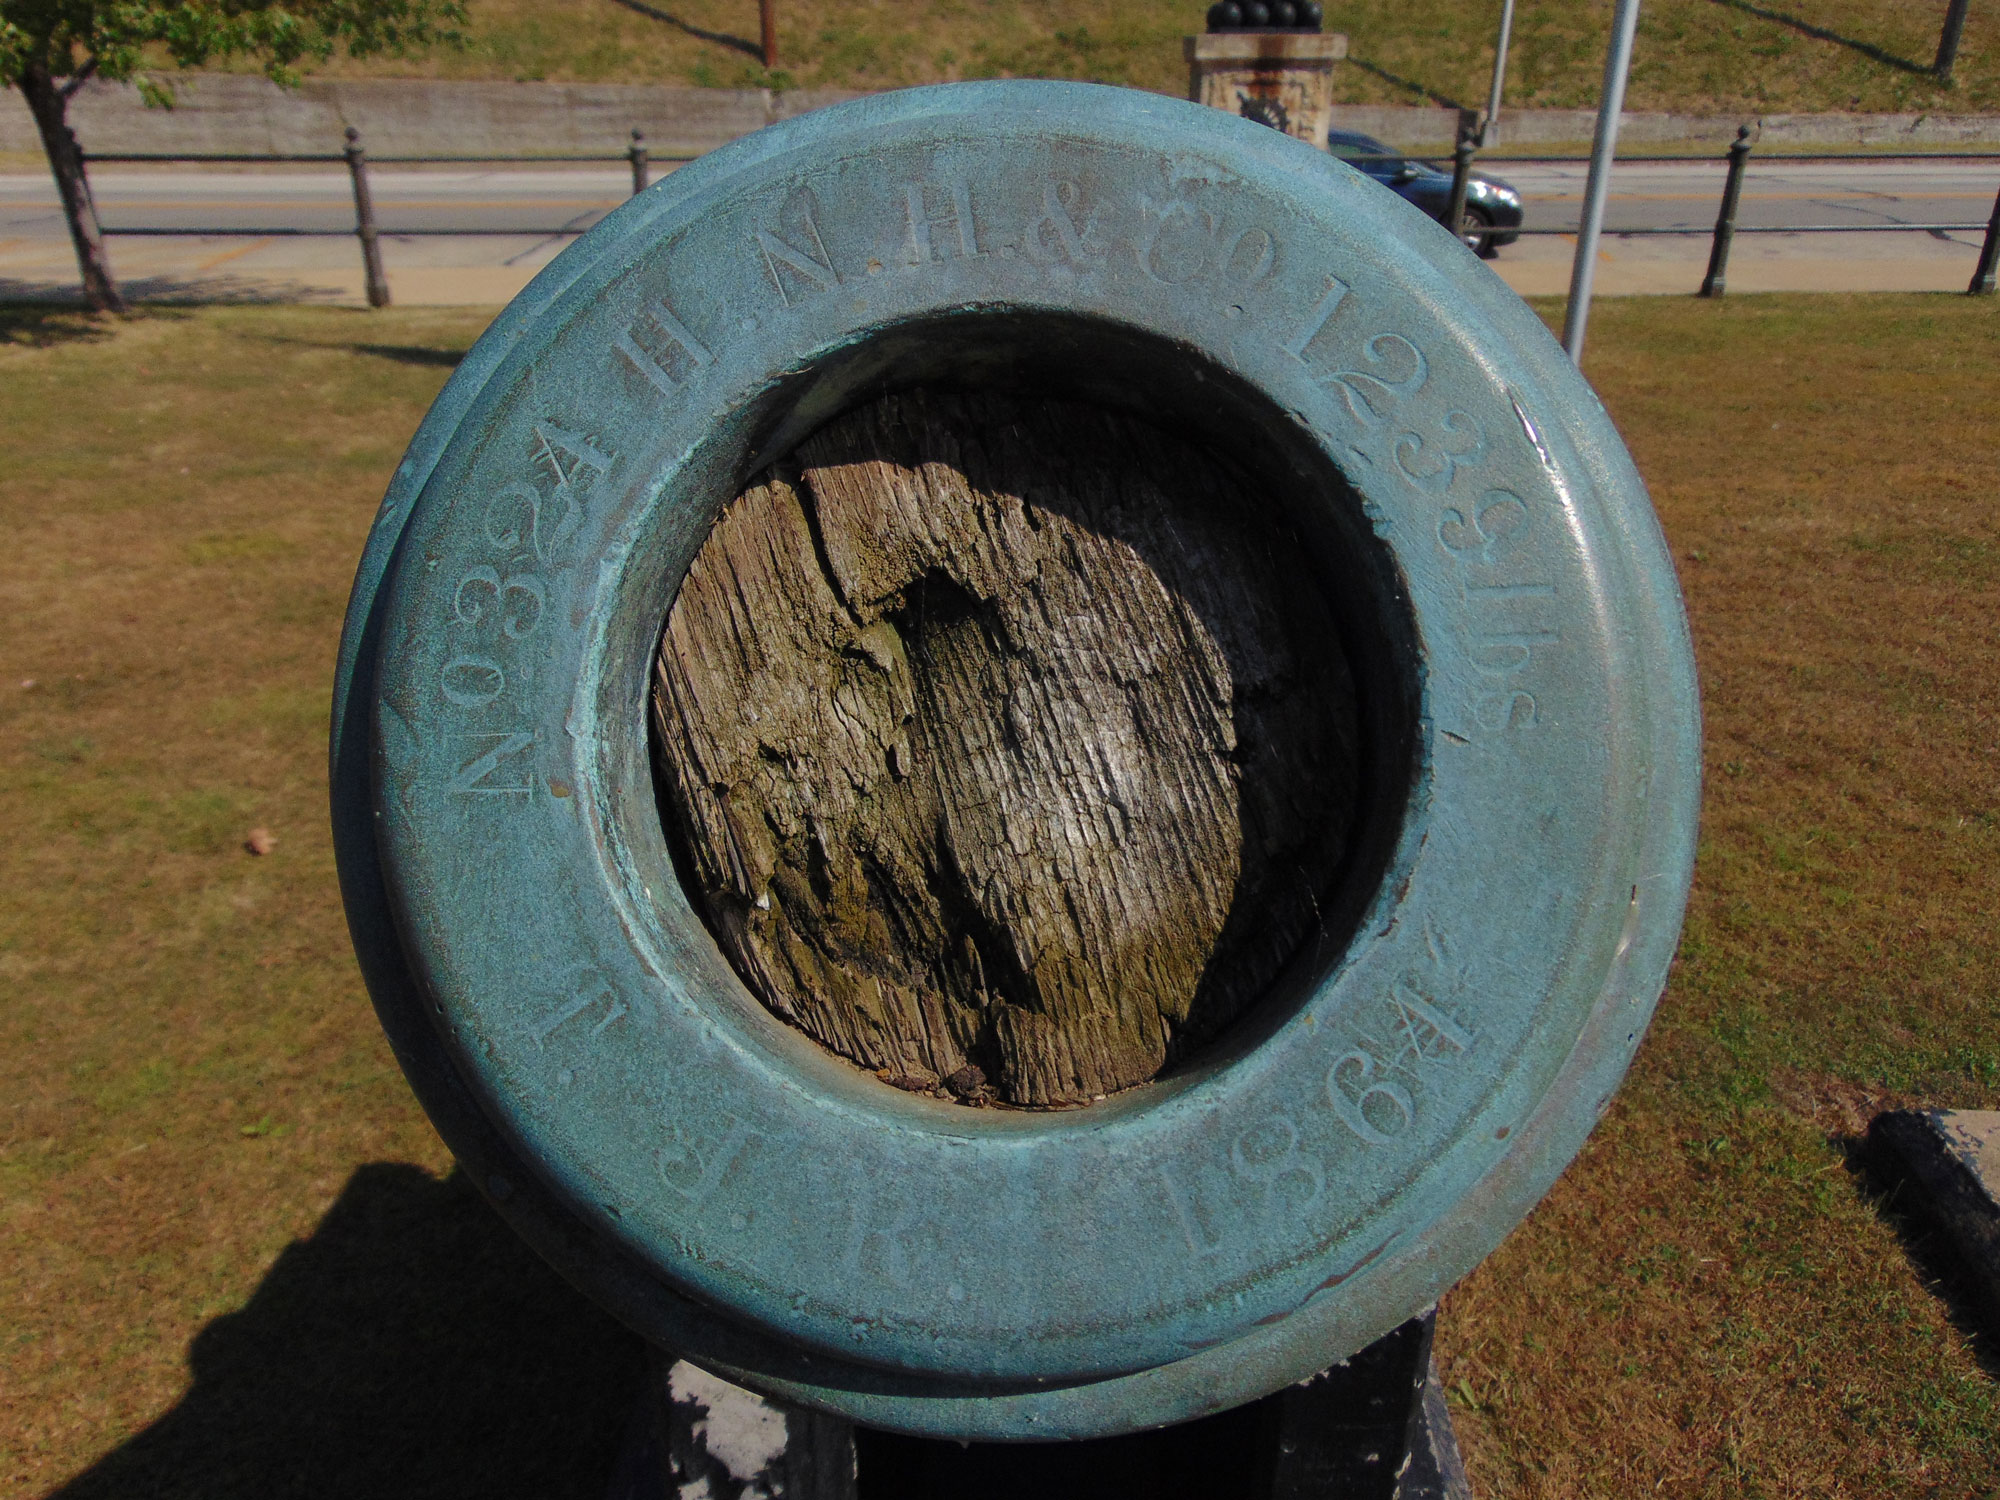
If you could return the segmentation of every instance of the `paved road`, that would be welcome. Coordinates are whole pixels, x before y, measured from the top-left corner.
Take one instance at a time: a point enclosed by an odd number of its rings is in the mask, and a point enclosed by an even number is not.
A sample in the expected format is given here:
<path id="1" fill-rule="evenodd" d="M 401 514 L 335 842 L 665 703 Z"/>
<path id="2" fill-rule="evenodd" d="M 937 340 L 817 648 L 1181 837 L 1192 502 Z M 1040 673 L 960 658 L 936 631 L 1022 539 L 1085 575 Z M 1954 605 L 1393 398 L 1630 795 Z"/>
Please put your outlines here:
<path id="1" fill-rule="evenodd" d="M 1750 226 L 1849 225 L 1859 228 L 1890 223 L 1986 223 L 2000 185 L 2000 161 L 1759 163 L 1753 158 L 1745 182 L 1738 223 Z M 1616 168 L 1605 224 L 1621 228 L 1712 228 L 1726 174 L 1721 162 L 1627 163 Z M 1579 221 L 1587 171 L 1585 163 L 1494 163 L 1488 170 L 1519 188 L 1527 201 L 1529 226 L 1574 229 Z"/>
<path id="2" fill-rule="evenodd" d="M 346 301 L 359 292 L 358 258 L 351 238 L 298 238 L 268 231 L 353 228 L 351 188 L 344 168 L 270 171 L 101 170 L 92 179 L 106 229 L 142 226 L 189 231 L 165 238 L 113 237 L 114 267 L 144 293 L 292 296 Z M 504 301 L 578 229 L 586 228 L 630 192 L 626 170 L 377 170 L 371 177 L 393 283 L 402 301 Z M 1740 222 L 1772 226 L 1985 223 L 2000 183 L 2000 161 L 1757 163 L 1753 157 Z M 1948 234 L 1758 235 L 1738 242 L 1744 289 L 1963 287 L 1981 236 L 1971 231 Z M 45 175 L 0 175 L 0 297 L 50 294 L 74 284 L 74 273 L 53 187 Z M 1705 228 L 1713 223 L 1722 181 L 1720 162 L 1628 163 L 1616 171 L 1608 228 Z M 1684 290 L 1708 252 L 1705 237 L 1608 240 L 1605 259 L 1629 272 L 1599 277 L 1604 291 Z M 1584 188 L 1583 163 L 1493 163 L 1490 169 L 1524 191 L 1531 227 L 1574 228 Z M 1495 267 L 1524 293 L 1561 289 L 1553 269 L 1571 253 L 1567 238 L 1527 238 L 1503 252 Z M 465 236 L 398 237 L 398 230 L 473 231 Z"/>
<path id="3" fill-rule="evenodd" d="M 1828 234 L 1744 233 L 1735 241 L 1727 284 L 1736 291 L 1962 291 L 1969 281 L 2000 182 L 2000 160 L 1812 162 L 1758 162 L 1753 155 L 1739 210 L 1739 229 L 1850 225 L 1853 232 Z M 1599 294 L 1694 291 L 1702 281 L 1725 174 L 1721 161 L 1623 164 L 1615 170 L 1606 228 L 1694 229 L 1690 234 L 1606 238 L 1595 285 Z M 1491 171 L 1520 188 L 1528 205 L 1527 227 L 1574 230 L 1579 222 L 1587 169 L 1585 163 L 1495 163 Z M 1575 242 L 1567 235 L 1526 236 L 1501 252 L 1494 268 L 1523 295 L 1552 295 L 1566 292 Z M 1953 224 L 1982 226 L 1960 231 L 1884 232 L 1889 224 Z"/>
<path id="4" fill-rule="evenodd" d="M 246 232 L 275 227 L 352 230 L 356 215 L 346 169 L 269 172 L 97 171 L 91 180 L 105 229 L 142 226 Z M 511 228 L 586 228 L 630 193 L 630 171 L 537 170 L 411 171 L 377 168 L 369 176 L 379 223 L 386 234 L 402 228 L 490 231 Z M 63 235 L 54 188 L 46 177 L 0 175 L 0 236 Z"/>
<path id="5" fill-rule="evenodd" d="M 2000 184 L 2000 161 L 1755 163 L 1744 194 L 1743 222 L 1777 225 L 1985 222 Z M 247 231 L 273 227 L 351 229 L 354 205 L 346 172 L 335 170 L 250 173 L 101 171 L 93 177 L 104 225 Z M 625 197 L 631 184 L 625 170 L 404 171 L 378 168 L 370 175 L 383 231 L 401 228 L 474 230 L 584 228 Z M 1723 178 L 1720 162 L 1626 163 L 1617 169 L 1608 223 L 1621 227 L 1708 227 L 1714 218 Z M 1485 168 L 1519 186 L 1530 204 L 1530 225 L 1574 228 L 1585 181 L 1584 163 L 1493 163 Z M 0 175 L 0 238 L 63 236 L 53 187 L 44 175 Z"/>

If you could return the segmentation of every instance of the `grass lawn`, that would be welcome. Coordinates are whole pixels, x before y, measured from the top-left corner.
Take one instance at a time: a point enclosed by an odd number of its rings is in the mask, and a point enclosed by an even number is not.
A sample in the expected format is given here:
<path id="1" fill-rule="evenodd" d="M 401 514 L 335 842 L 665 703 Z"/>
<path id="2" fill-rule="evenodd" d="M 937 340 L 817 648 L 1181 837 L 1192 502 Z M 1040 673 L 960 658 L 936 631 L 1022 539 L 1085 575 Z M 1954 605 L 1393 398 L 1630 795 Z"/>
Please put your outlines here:
<path id="1" fill-rule="evenodd" d="M 333 71 L 383 76 L 671 82 L 713 86 L 885 88 L 963 78 L 1035 76 L 1090 79 L 1183 95 L 1187 83 L 1180 39 L 1202 27 L 1206 0 L 950 0 L 777 0 L 781 67 L 769 75 L 762 69 L 754 0 L 469 0 L 468 47 L 428 58 L 339 64 Z M 1642 11 L 1627 108 L 1752 114 L 1833 110 L 1963 112 L 2000 110 L 2000 6 L 1972 5 L 1953 87 L 1940 87 L 1927 74 L 1938 44 L 1945 0 L 1774 0 L 1648 0 Z M 1335 75 L 1344 102 L 1484 106 L 1500 0 L 1341 0 L 1327 5 L 1327 27 L 1350 35 L 1352 58 Z M 1613 0 L 1519 0 L 1510 57 L 1508 102 L 1516 106 L 1595 106 Z"/>
<path id="2" fill-rule="evenodd" d="M 0 566 L 0 1488 L 10 1495 L 197 1496 L 599 1495 L 635 1372 L 633 1343 L 544 1272 L 455 1177 L 382 1043 L 353 966 L 335 892 L 322 789 L 331 657 L 353 562 L 390 467 L 482 314 L 242 308 L 148 312 L 118 324 L 16 307 L 0 315 L 0 511 L 15 529 Z M 1678 970 L 1627 1089 L 1588 1147 L 1532 1219 L 1447 1301 L 1439 1348 L 1481 1496 L 1990 1496 L 2000 1492 L 2000 1389 L 1915 1268 L 1898 1226 L 1848 1171 L 1843 1145 L 1884 1100 L 2000 1107 L 2000 643 L 2000 553 L 1991 508 L 2000 487 L 2000 325 L 1991 302 L 1888 296 L 1605 301 L 1593 314 L 1591 371 L 1651 482 L 1688 589 L 1707 711 L 1707 804 L 1696 893 Z"/>

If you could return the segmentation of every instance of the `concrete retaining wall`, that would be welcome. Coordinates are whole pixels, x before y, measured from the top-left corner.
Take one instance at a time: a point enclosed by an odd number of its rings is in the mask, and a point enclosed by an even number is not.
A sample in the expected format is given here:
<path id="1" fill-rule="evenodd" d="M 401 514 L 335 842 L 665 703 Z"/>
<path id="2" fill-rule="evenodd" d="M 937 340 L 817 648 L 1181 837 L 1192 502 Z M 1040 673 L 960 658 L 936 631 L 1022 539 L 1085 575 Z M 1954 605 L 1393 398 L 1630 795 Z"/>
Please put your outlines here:
<path id="1" fill-rule="evenodd" d="M 97 152 L 320 153 L 338 151 L 346 126 L 358 128 L 371 155 L 614 153 L 624 150 L 633 127 L 641 128 L 654 155 L 698 154 L 768 124 L 854 95 L 834 90 L 785 92 L 643 85 L 310 79 L 298 90 L 285 90 L 256 75 L 192 74 L 170 77 L 178 99 L 174 110 L 147 110 L 131 86 L 91 83 L 78 96 L 71 117 L 87 150 Z M 1904 146 L 1914 150 L 2000 146 L 2000 116 L 1816 114 L 1767 116 L 1760 122 L 1763 147 Z M 1458 117 L 1453 110 L 1383 106 L 1336 106 L 1334 125 L 1375 135 L 1399 147 L 1449 147 Z M 1677 144 L 1726 145 L 1746 118 L 1643 112 L 1624 115 L 1620 144 L 1628 149 Z M 1586 143 L 1595 125 L 1591 110 L 1503 110 L 1495 144 L 1511 148 Z M 0 151 L 36 152 L 40 142 L 18 93 L 0 90 Z"/>
<path id="2" fill-rule="evenodd" d="M 1751 123 L 1763 148 L 1899 147 L 1927 151 L 1959 147 L 1989 149 L 2000 145 L 2000 116 L 1843 113 L 1709 116 L 1676 113 L 1628 111 L 1621 116 L 1619 141 L 1622 152 L 1666 145 L 1712 144 L 1721 150 L 1734 138 L 1739 125 Z M 1334 108 L 1335 127 L 1369 134 L 1401 147 L 1453 145 L 1459 112 L 1451 109 L 1348 105 Z M 1515 148 L 1589 143 L 1595 128 L 1594 110 L 1503 109 L 1489 145 Z"/>
<path id="3" fill-rule="evenodd" d="M 731 90 L 668 86 L 387 80 L 310 80 L 290 91 L 256 75 L 195 74 L 166 77 L 177 97 L 172 110 L 147 109 L 131 86 L 88 83 L 72 106 L 71 121 L 88 152 L 337 153 L 349 125 L 359 129 L 370 155 L 495 154 L 614 154 L 626 149 L 631 129 L 640 128 L 654 155 L 699 154 L 766 125 L 852 96 L 848 91 Z M 0 151 L 40 151 L 39 139 L 25 105 L 15 90 L 0 91 Z"/>

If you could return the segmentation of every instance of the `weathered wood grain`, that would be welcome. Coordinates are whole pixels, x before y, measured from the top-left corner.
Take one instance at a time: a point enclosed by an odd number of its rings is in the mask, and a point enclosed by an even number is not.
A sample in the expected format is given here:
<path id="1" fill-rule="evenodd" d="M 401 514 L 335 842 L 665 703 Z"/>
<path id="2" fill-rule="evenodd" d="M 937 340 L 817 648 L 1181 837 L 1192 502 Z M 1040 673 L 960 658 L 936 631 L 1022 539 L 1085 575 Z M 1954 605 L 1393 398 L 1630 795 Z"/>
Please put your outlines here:
<path id="1" fill-rule="evenodd" d="M 747 983 L 771 1009 L 837 1052 L 905 1087 L 1033 1106 L 1079 1103 L 1157 1076 L 1240 1013 L 1318 931 L 1318 910 L 1352 815 L 1355 757 L 1352 690 L 1331 614 L 1277 508 L 1230 466 L 1158 430 L 1090 407 L 915 392 L 885 399 L 829 424 L 781 471 L 737 497 L 719 518 L 675 600 L 657 662 L 654 710 L 658 754 L 695 901 Z"/>

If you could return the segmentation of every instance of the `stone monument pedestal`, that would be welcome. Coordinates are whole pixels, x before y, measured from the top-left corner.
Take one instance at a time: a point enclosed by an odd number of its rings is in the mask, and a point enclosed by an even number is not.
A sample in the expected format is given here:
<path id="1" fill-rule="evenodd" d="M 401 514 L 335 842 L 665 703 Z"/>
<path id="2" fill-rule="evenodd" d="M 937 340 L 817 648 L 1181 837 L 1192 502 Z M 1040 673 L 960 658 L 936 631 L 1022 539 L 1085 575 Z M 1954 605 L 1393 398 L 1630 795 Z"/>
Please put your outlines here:
<path id="1" fill-rule="evenodd" d="M 1333 65 L 1348 54 L 1346 34 L 1273 30 L 1212 33 L 1185 38 L 1184 47 L 1190 70 L 1190 99 L 1273 126 L 1322 150 L 1326 147 L 1331 120 Z"/>
<path id="2" fill-rule="evenodd" d="M 873 1431 L 742 1389 L 656 1349 L 606 1500 L 937 1500 L 1213 1500 L 1473 1500 L 1432 1354 L 1434 1308 L 1318 1374 L 1249 1405 L 1164 1428 L 1103 1439 L 1027 1444 L 966 1444 Z"/>

